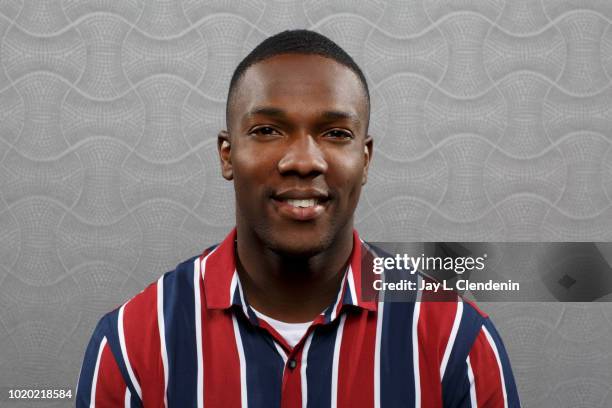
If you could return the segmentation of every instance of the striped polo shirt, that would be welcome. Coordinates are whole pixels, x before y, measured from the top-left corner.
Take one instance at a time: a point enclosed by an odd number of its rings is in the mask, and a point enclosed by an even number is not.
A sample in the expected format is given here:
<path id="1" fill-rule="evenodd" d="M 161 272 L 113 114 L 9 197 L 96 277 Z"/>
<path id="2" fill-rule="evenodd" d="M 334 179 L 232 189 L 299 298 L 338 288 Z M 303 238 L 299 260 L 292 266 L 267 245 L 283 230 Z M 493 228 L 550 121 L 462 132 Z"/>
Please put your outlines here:
<path id="1" fill-rule="evenodd" d="M 235 229 L 222 243 L 181 264 L 117 309 L 104 316 L 96 327 L 85 354 L 77 388 L 77 407 L 250 407 L 254 408 L 369 407 L 520 407 L 518 394 L 506 351 L 498 333 L 488 317 L 472 304 L 456 296 L 455 301 L 433 302 L 418 300 L 410 302 L 369 301 L 362 298 L 362 257 L 376 250 L 361 241 L 355 231 L 351 258 L 336 300 L 315 319 L 302 339 L 293 348 L 268 324 L 256 316 L 244 296 L 235 266 Z"/>

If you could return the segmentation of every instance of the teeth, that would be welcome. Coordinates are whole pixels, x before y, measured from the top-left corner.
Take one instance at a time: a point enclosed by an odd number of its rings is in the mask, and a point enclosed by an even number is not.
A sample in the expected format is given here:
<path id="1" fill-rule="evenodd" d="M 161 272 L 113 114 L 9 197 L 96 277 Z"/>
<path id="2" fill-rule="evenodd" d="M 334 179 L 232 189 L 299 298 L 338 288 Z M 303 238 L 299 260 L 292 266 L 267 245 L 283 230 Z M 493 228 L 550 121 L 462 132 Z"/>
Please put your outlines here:
<path id="1" fill-rule="evenodd" d="M 286 200 L 289 205 L 296 207 L 306 208 L 315 206 L 317 204 L 317 200 L 313 198 L 314 199 L 288 199 Z"/>

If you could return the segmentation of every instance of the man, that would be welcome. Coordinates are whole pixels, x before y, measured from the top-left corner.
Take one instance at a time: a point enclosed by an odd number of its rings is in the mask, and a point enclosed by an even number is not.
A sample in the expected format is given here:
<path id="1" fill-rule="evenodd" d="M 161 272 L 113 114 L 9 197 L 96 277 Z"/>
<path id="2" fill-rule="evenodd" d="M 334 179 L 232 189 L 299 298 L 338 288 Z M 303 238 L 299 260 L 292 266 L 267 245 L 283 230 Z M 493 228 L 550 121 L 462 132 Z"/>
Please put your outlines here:
<path id="1" fill-rule="evenodd" d="M 471 305 L 462 301 L 385 303 L 365 300 L 361 295 L 361 259 L 370 249 L 353 229 L 353 216 L 372 156 L 372 138 L 367 134 L 370 108 L 368 88 L 361 70 L 341 48 L 321 35 L 305 30 L 286 31 L 264 41 L 241 62 L 232 78 L 227 104 L 227 129 L 217 136 L 223 178 L 234 182 L 236 202 L 236 227 L 222 243 L 183 263 L 100 321 L 87 348 L 77 392 L 77 406 L 266 407 L 519 407 L 515 384 L 503 344 L 487 316 Z"/>

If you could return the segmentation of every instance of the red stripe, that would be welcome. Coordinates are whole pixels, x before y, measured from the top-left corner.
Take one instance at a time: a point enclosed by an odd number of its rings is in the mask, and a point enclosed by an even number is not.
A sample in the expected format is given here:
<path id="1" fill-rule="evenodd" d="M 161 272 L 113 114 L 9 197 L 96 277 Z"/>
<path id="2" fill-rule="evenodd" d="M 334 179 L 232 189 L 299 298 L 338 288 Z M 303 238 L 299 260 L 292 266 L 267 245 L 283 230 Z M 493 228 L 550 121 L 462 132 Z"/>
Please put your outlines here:
<path id="1" fill-rule="evenodd" d="M 160 342 L 157 315 L 157 284 L 155 283 L 149 286 L 141 293 L 128 302 L 124 310 L 124 329 L 127 353 L 135 375 L 141 387 L 143 406 L 164 406 L 164 370 L 161 355 Z"/>
<path id="2" fill-rule="evenodd" d="M 201 308 L 202 345 L 204 364 L 204 407 L 219 407 L 228 408 L 241 406 L 240 361 L 235 339 L 231 310 L 207 310 L 203 283 L 200 278 Z M 205 276 L 211 271 L 207 270 Z"/>
<path id="3" fill-rule="evenodd" d="M 344 277 L 339 293 L 339 298 L 336 298 L 337 302 L 333 315 L 333 319 L 340 315 L 340 312 L 343 306 L 343 299 L 347 290 L 349 290 L 348 285 L 348 272 Z"/>
<path id="4" fill-rule="evenodd" d="M 481 330 L 469 354 L 470 362 L 473 370 L 477 401 L 479 406 L 486 407 L 503 407 L 504 405 L 501 379 L 496 358 L 494 352 L 489 343 L 483 330 Z"/>
<path id="5" fill-rule="evenodd" d="M 375 344 L 376 332 L 376 315 L 365 310 L 353 311 L 349 310 L 345 321 L 340 352 L 338 370 L 338 407 L 367 407 L 374 406 L 374 385 L 373 381 Z"/>
<path id="6" fill-rule="evenodd" d="M 99 408 L 114 408 L 119 406 L 123 406 L 126 386 L 118 366 L 108 344 L 106 344 L 102 352 L 101 359 L 99 363 L 98 374 L 96 385 L 95 406 Z"/>
<path id="7" fill-rule="evenodd" d="M 457 302 L 443 302 L 432 301 L 421 303 L 417 330 L 418 336 L 419 360 L 419 365 L 421 396 L 421 407 L 439 407 L 442 403 L 442 394 L 440 374 L 440 367 L 452 328 L 456 312 L 457 306 Z"/>
<path id="8" fill-rule="evenodd" d="M 292 369 L 285 367 L 283 375 L 282 386 L 282 391 L 281 408 L 302 408 L 301 375 L 301 367 L 302 363 L 301 361 L 303 350 L 303 348 L 300 348 L 298 353 L 290 355 L 288 359 L 294 359 L 297 363 L 296 367 Z"/>
<path id="9" fill-rule="evenodd" d="M 207 257 L 206 264 L 205 283 L 204 285 L 205 289 L 203 299 L 208 308 L 217 309 L 229 308 L 231 305 L 231 297 L 230 288 L 235 269 L 235 253 L 234 244 L 236 237 L 236 229 L 234 228 L 217 248 Z"/>

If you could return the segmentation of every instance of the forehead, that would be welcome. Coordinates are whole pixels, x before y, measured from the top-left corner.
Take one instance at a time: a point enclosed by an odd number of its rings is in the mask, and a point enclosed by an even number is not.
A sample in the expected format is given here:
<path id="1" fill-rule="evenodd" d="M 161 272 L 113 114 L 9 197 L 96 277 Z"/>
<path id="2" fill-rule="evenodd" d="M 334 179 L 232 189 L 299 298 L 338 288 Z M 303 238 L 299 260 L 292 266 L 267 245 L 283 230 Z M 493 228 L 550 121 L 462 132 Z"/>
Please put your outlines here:
<path id="1" fill-rule="evenodd" d="M 257 63 L 247 69 L 237 84 L 230 109 L 232 118 L 238 119 L 257 107 L 263 106 L 279 108 L 289 113 L 314 114 L 324 111 L 345 111 L 356 115 L 367 123 L 367 102 L 364 88 L 357 75 L 349 68 L 329 58 L 317 55 L 281 54 Z"/>

